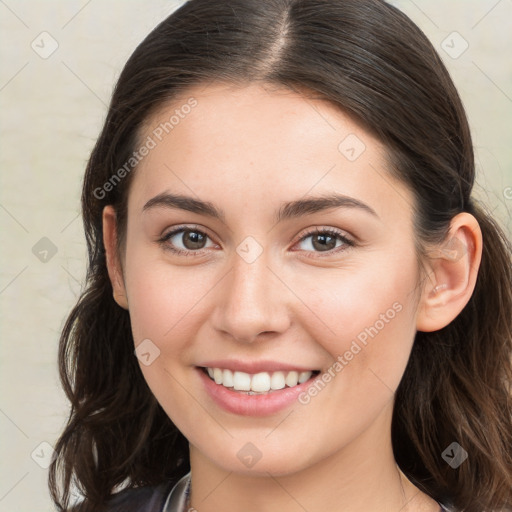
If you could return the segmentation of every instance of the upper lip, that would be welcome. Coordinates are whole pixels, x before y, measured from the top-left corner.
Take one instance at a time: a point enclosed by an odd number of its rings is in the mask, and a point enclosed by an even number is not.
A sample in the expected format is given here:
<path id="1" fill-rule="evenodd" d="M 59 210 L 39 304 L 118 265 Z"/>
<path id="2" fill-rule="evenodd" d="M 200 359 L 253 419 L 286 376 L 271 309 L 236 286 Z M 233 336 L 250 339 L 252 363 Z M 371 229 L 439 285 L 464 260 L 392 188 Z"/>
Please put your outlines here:
<path id="1" fill-rule="evenodd" d="M 215 360 L 202 363 L 196 366 L 203 367 L 227 369 L 234 371 L 240 371 L 245 373 L 254 374 L 262 372 L 287 371 L 295 371 L 300 372 L 315 371 L 315 368 L 311 366 L 306 367 L 304 366 L 291 364 L 283 362 L 267 360 L 255 361 L 246 361 L 231 359 L 225 359 L 223 360 Z"/>

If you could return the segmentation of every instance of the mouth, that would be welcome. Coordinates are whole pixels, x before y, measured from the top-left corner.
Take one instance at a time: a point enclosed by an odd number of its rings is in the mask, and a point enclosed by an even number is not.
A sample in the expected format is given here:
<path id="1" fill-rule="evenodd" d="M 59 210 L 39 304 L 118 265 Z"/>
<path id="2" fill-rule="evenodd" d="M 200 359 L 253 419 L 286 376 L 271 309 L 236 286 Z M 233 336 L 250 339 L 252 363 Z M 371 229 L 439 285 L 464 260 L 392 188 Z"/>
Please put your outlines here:
<path id="1" fill-rule="evenodd" d="M 320 374 L 320 370 L 299 371 L 284 371 L 262 372 L 253 374 L 240 371 L 233 371 L 229 369 L 206 367 L 198 367 L 210 380 L 227 389 L 241 394 L 250 395 L 263 395 L 272 393 L 287 388 L 293 388 L 306 382 Z"/>

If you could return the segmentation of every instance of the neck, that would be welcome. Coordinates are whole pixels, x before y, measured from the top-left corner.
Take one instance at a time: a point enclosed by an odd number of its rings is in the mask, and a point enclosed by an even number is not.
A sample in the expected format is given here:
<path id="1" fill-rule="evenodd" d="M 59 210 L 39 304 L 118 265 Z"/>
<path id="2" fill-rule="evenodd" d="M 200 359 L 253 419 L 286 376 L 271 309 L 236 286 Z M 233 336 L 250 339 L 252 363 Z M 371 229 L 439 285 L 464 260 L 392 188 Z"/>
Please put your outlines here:
<path id="1" fill-rule="evenodd" d="M 367 512 L 371 511 L 438 512 L 439 508 L 436 502 L 417 489 L 399 470 L 393 456 L 390 430 L 392 408 L 385 411 L 381 420 L 389 424 L 389 429 L 382 430 L 382 424 L 371 426 L 349 445 L 338 451 L 303 469 L 278 476 L 269 471 L 256 473 L 230 471 L 214 463 L 195 447 L 190 444 L 191 482 L 190 510 L 202 512 L 238 512 L 242 509 L 246 512 L 305 512 Z M 388 432 L 385 436 L 378 432 Z"/>

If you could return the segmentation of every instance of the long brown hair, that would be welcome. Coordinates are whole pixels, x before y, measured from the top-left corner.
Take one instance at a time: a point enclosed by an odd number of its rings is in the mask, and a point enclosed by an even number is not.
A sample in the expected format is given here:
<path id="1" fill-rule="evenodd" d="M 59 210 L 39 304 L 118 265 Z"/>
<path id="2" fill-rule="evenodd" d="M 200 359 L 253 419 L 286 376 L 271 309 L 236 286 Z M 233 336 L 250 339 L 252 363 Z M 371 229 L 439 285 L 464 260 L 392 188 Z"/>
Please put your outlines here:
<path id="1" fill-rule="evenodd" d="M 88 162 L 83 186 L 82 211 L 89 257 L 85 290 L 70 314 L 61 335 L 59 352 L 60 376 L 71 405 L 70 419 L 55 447 L 58 456 L 50 468 L 49 481 L 52 497 L 60 510 L 67 510 L 73 485 L 86 497 L 80 510 L 100 512 L 113 491 L 121 485 L 131 487 L 175 481 L 189 471 L 188 442 L 160 407 L 142 376 L 136 357 L 128 313 L 113 301 L 102 238 L 102 208 L 111 203 L 116 209 L 121 239 L 125 231 L 127 195 L 136 164 L 109 188 L 104 186 L 130 159 L 140 143 L 141 129 L 152 113 L 193 85 L 217 81 L 239 84 L 255 81 L 309 91 L 339 107 L 378 137 L 388 148 L 391 171 L 412 189 L 416 200 L 415 223 L 419 251 L 430 242 L 444 240 L 452 217 L 464 211 L 475 215 L 483 232 L 483 255 L 476 286 L 470 302 L 452 323 L 435 333 L 417 332 L 409 362 L 397 391 L 392 426 L 392 439 L 396 461 L 408 478 L 431 497 L 466 512 L 501 509 L 512 506 L 512 418 L 511 395 L 512 371 L 512 297 L 511 244 L 492 217 L 471 196 L 475 175 L 472 141 L 462 102 L 443 63 L 425 35 L 402 12 L 381 0 L 190 0 L 157 26 L 136 49 L 121 73 L 112 98 L 105 124 Z M 470 454 L 467 462 L 452 470 L 441 454 L 454 441 Z"/>

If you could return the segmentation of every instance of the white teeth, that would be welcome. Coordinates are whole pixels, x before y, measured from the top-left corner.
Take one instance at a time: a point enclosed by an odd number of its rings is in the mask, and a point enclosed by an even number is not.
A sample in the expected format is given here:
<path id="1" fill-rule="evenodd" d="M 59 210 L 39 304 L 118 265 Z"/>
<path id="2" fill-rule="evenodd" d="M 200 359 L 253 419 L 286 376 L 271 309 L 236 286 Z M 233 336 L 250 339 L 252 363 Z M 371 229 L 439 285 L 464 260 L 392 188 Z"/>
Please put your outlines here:
<path id="1" fill-rule="evenodd" d="M 223 370 L 223 377 L 222 384 L 226 387 L 233 387 L 234 383 L 233 378 L 233 374 L 230 370 L 227 369 Z"/>
<path id="2" fill-rule="evenodd" d="M 305 371 L 307 372 L 302 372 L 299 374 L 298 383 L 301 384 L 306 381 L 311 377 L 312 373 L 313 372 Z"/>
<path id="3" fill-rule="evenodd" d="M 302 372 L 292 371 L 288 372 L 278 371 L 272 373 L 262 372 L 255 374 L 250 374 L 238 371 L 233 372 L 227 369 L 213 368 L 207 368 L 208 376 L 218 384 L 222 385 L 228 388 L 232 388 L 237 391 L 242 391 L 260 393 L 265 393 L 271 390 L 279 390 L 287 387 L 292 387 L 305 382 L 310 379 L 313 373 L 312 371 L 306 371 Z"/>
<path id="4" fill-rule="evenodd" d="M 272 390 L 276 390 L 283 389 L 286 385 L 284 372 L 279 371 L 272 374 L 270 386 Z"/>
<path id="5" fill-rule="evenodd" d="M 251 376 L 248 374 L 243 372 L 235 371 L 233 375 L 233 386 L 235 390 L 244 391 L 251 391 Z"/>
<path id="6" fill-rule="evenodd" d="M 261 372 L 252 376 L 251 381 L 251 390 L 257 392 L 268 392 L 270 389 L 270 385 L 271 379 L 269 374 L 265 372 Z"/>
<path id="7" fill-rule="evenodd" d="M 286 377 L 285 381 L 287 386 L 292 387 L 297 385 L 298 383 L 298 372 L 294 371 L 290 371 Z"/>
<path id="8" fill-rule="evenodd" d="M 217 368 L 215 368 L 214 371 L 214 379 L 217 385 L 218 384 L 222 384 L 223 380 L 223 372 L 221 369 Z"/>

